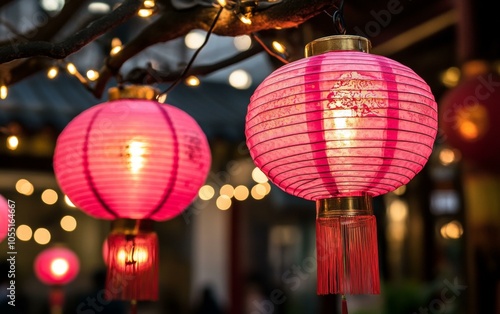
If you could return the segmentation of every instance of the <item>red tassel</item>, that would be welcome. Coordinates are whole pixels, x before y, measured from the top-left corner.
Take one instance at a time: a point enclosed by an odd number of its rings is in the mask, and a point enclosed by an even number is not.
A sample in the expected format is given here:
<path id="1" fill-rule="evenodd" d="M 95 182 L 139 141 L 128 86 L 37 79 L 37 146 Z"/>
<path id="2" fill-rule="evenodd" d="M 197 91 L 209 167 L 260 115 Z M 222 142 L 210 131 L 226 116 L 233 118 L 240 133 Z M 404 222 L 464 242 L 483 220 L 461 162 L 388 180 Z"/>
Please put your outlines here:
<path id="1" fill-rule="evenodd" d="M 318 274 L 317 291 L 318 295 L 331 294 L 380 294 L 380 287 L 376 225 L 375 215 L 357 215 L 355 216 L 347 216 L 321 217 L 317 218 L 316 229 Z"/>
<path id="2" fill-rule="evenodd" d="M 342 299 L 342 314 L 348 314 L 348 310 L 347 303 L 345 296 L 343 294 Z"/>
<path id="3" fill-rule="evenodd" d="M 157 235 L 153 232 L 130 234 L 112 234 L 108 236 L 108 265 L 106 283 L 106 289 L 108 293 L 105 297 L 109 300 L 150 300 L 154 301 L 158 299 L 158 242 Z"/>

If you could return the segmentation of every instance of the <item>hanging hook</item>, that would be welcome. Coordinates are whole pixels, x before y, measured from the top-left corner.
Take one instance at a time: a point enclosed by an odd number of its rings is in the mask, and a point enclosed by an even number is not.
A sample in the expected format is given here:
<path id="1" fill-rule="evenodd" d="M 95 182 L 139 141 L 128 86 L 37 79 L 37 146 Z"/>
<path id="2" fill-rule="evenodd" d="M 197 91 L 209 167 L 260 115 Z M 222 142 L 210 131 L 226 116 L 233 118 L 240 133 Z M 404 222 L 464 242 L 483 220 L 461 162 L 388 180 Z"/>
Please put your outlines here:
<path id="1" fill-rule="evenodd" d="M 344 2 L 344 0 L 341 0 L 340 6 L 339 6 L 337 10 L 333 13 L 332 18 L 334 26 L 338 34 L 346 35 L 346 26 L 343 14 Z"/>

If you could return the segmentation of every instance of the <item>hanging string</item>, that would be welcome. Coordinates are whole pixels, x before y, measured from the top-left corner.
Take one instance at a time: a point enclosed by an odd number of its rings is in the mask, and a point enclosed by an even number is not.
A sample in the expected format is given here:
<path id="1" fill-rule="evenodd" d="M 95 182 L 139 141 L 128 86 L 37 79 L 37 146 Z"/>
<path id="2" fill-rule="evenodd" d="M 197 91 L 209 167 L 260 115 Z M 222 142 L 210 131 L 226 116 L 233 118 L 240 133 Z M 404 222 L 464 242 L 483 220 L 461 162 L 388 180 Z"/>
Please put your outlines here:
<path id="1" fill-rule="evenodd" d="M 340 6 L 339 6 L 337 10 L 333 13 L 332 18 L 334 26 L 338 34 L 346 35 L 346 26 L 343 13 L 344 4 L 344 0 L 341 0 Z"/>
<path id="2" fill-rule="evenodd" d="M 262 40 L 256 33 L 251 33 L 251 37 L 261 45 L 266 52 L 280 61 L 285 64 L 287 64 L 290 62 L 278 54 L 272 51 Z"/>
<path id="3" fill-rule="evenodd" d="M 166 89 L 158 95 L 158 97 L 169 92 L 185 77 L 195 60 L 198 55 L 207 43 L 220 16 L 224 8 L 224 7 L 221 6 L 214 19 L 208 31 L 207 32 L 204 42 L 202 44 L 195 52 L 182 72 L 178 78 Z"/>

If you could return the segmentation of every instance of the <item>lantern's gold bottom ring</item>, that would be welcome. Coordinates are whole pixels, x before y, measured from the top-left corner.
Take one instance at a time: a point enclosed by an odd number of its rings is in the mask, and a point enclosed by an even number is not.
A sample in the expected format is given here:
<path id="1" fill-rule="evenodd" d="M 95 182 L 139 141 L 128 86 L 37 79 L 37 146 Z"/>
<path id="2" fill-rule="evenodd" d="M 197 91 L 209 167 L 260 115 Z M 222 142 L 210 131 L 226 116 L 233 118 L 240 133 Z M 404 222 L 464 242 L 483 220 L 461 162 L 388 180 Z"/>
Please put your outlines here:
<path id="1" fill-rule="evenodd" d="M 317 218 L 325 218 L 341 216 L 350 216 L 369 215 L 373 215 L 372 197 L 366 194 L 359 196 L 337 197 L 325 199 L 317 200 L 316 203 L 317 214 Z"/>

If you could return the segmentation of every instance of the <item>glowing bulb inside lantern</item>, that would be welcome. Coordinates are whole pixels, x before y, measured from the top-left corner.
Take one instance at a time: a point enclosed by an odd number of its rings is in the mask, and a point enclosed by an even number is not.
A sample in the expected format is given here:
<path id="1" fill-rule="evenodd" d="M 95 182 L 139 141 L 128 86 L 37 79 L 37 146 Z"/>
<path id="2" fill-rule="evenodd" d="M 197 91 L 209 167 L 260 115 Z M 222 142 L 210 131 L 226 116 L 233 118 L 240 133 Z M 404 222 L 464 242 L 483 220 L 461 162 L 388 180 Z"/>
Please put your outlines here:
<path id="1" fill-rule="evenodd" d="M 144 165 L 145 160 L 144 156 L 146 152 L 145 143 L 138 141 L 131 141 L 127 147 L 127 160 L 128 166 L 130 170 L 133 174 L 137 174 Z"/>
<path id="2" fill-rule="evenodd" d="M 148 252 L 144 248 L 136 247 L 132 246 L 132 248 L 128 250 L 124 249 L 120 249 L 117 254 L 117 258 L 119 265 L 129 265 L 138 263 L 141 264 L 147 261 L 148 257 Z"/>
<path id="3" fill-rule="evenodd" d="M 341 140 L 342 146 L 351 146 L 351 139 L 353 139 L 355 135 L 353 130 L 350 130 L 350 127 L 348 126 L 347 119 L 352 117 L 352 111 L 343 109 L 344 110 L 331 110 L 334 118 L 333 121 L 335 132 L 334 131 L 335 140 Z"/>
<path id="4" fill-rule="evenodd" d="M 52 261 L 50 266 L 50 270 L 53 275 L 57 277 L 61 277 L 65 275 L 68 271 L 69 269 L 69 265 L 67 261 L 65 259 L 61 258 L 57 258 Z"/>

